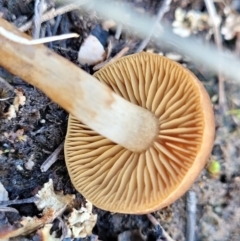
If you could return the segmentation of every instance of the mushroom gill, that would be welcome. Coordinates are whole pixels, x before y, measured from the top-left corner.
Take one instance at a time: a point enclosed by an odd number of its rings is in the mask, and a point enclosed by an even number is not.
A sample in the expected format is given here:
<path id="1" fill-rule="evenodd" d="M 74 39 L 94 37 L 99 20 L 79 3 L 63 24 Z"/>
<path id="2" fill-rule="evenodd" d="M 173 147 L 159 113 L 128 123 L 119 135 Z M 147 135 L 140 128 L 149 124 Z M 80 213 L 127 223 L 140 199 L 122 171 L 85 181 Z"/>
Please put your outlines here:
<path id="1" fill-rule="evenodd" d="M 214 137 L 214 118 L 210 100 L 201 82 L 189 71 L 180 65 L 162 56 L 146 53 L 141 53 L 122 58 L 114 63 L 108 65 L 99 71 L 95 73 L 95 77 L 110 87 L 113 91 L 127 100 L 152 112 L 159 121 L 159 131 L 151 146 L 146 150 L 140 153 L 130 151 L 98 134 L 71 116 L 69 118 L 68 130 L 65 145 L 65 153 L 67 166 L 73 184 L 80 193 L 98 207 L 112 212 L 141 214 L 151 212 L 169 205 L 182 195 L 188 190 L 203 168 L 211 151 Z"/>

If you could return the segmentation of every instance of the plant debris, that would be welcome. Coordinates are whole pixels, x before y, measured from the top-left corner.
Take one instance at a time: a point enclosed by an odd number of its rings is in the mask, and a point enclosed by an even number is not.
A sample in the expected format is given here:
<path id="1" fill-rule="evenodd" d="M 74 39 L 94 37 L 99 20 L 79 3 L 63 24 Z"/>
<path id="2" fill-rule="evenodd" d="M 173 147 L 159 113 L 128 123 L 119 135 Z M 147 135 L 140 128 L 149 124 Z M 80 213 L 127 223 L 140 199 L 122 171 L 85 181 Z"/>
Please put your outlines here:
<path id="1" fill-rule="evenodd" d="M 23 95 L 23 91 L 21 89 L 19 90 L 17 89 L 15 90 L 16 96 L 14 99 L 13 104 L 16 112 L 20 111 L 19 110 L 19 106 L 24 106 L 26 101 L 26 97 Z"/>
<path id="2" fill-rule="evenodd" d="M 186 11 L 180 8 L 177 8 L 175 12 L 175 20 L 172 24 L 174 33 L 179 35 L 182 37 L 189 37 L 191 34 L 195 34 L 201 31 L 208 29 L 210 26 L 210 22 L 208 14 L 199 12 L 194 10 Z"/>
<path id="3" fill-rule="evenodd" d="M 91 203 L 87 201 L 86 206 L 87 207 L 81 207 L 79 210 L 73 209 L 68 219 L 68 232 L 67 236 L 73 238 L 83 238 L 87 236 L 92 234 L 92 230 L 95 225 L 97 220 L 97 216 L 96 214 L 92 214 L 92 205 Z"/>
<path id="4" fill-rule="evenodd" d="M 57 162 L 42 173 L 41 167 L 44 162 L 61 144 L 65 139 L 68 115 L 64 110 L 50 100 L 39 90 L 29 85 L 19 78 L 10 74 L 5 70 L 0 68 L 0 197 L 0 202 L 5 201 L 12 204 L 0 207 L 0 239 L 15 235 L 15 238 L 5 238 L 18 241 L 55 240 L 73 240 L 75 235 L 90 235 L 80 240 L 85 241 L 114 241 L 127 236 L 128 241 L 135 233 L 144 235 L 142 239 L 151 240 L 156 240 L 156 230 L 145 216 L 123 215 L 106 212 L 93 206 L 93 213 L 87 210 L 84 199 L 73 187 L 66 169 L 63 152 L 59 152 Z M 171 40 L 167 47 L 150 39 L 156 32 L 151 32 L 152 26 L 149 26 L 149 36 L 143 49 L 141 44 L 145 41 L 135 36 L 135 32 L 127 29 L 125 24 L 128 20 L 128 16 L 124 16 L 121 23 L 104 22 L 98 11 L 84 11 L 81 5 L 86 1 L 79 1 L 79 5 L 64 3 L 60 1 L 47 0 L 41 20 L 40 38 L 70 33 L 77 33 L 80 37 L 71 39 L 48 43 L 47 46 L 59 54 L 82 68 L 91 74 L 99 68 L 123 55 L 134 53 L 139 49 L 164 55 L 182 64 L 192 71 L 201 80 L 211 97 L 213 106 L 216 112 L 216 139 L 212 154 L 208 164 L 192 188 L 197 198 L 196 222 L 195 233 L 200 241 L 239 241 L 240 233 L 240 203 L 239 199 L 240 185 L 240 130 L 240 100 L 239 96 L 240 88 L 239 83 L 226 78 L 224 82 L 224 91 L 226 95 L 227 110 L 218 114 L 220 102 L 218 74 L 212 72 L 206 64 L 198 64 L 180 51 L 173 50 Z M 204 0 L 184 0 L 176 1 L 172 0 L 159 24 L 164 23 L 168 24 L 172 31 L 183 37 L 195 37 L 206 45 L 216 45 L 214 33 L 214 26 L 220 30 L 221 47 L 227 53 L 231 52 L 239 57 L 240 53 L 239 15 L 240 9 L 239 0 L 221 1 L 210 0 L 216 9 L 218 19 L 210 19 L 209 13 Z M 166 232 L 175 240 L 182 241 L 186 240 L 186 220 L 187 216 L 185 195 L 172 205 L 153 214 Z M 33 0 L 0 0 L 0 16 L 12 23 L 22 31 L 26 32 L 30 35 L 34 34 L 33 23 L 33 17 L 35 13 Z M 82 50 L 88 38 L 92 38 L 92 30 L 97 26 L 102 26 L 107 36 L 104 44 L 100 43 L 101 52 L 97 59 L 90 46 L 93 56 L 88 49 L 83 57 L 92 58 L 93 62 L 78 60 L 78 52 Z M 126 2 L 140 14 L 147 15 L 157 19 L 157 13 L 161 9 L 163 1 L 149 0 L 139 0 L 131 1 L 121 0 L 116 2 L 116 8 Z M 39 203 L 40 211 L 33 201 L 42 189 L 42 199 Z M 26 199 L 30 202 L 20 202 Z"/>
<path id="5" fill-rule="evenodd" d="M 8 118 L 6 119 L 11 120 L 12 118 L 16 118 L 17 114 L 15 114 L 19 111 L 19 107 L 22 106 L 24 106 L 26 101 L 26 98 L 21 89 L 15 89 L 15 91 L 14 91 L 16 95 L 13 101 L 13 104 L 10 105 L 7 112 L 4 113 L 4 115 Z"/>
<path id="6" fill-rule="evenodd" d="M 231 10 L 229 7 L 226 7 L 225 10 L 226 18 L 224 23 L 221 29 L 221 33 L 222 33 L 226 41 L 227 40 L 232 40 L 239 32 L 240 34 L 240 14 Z"/>
<path id="7" fill-rule="evenodd" d="M 75 197 L 75 195 L 63 195 L 62 192 L 55 192 L 53 189 L 53 182 L 51 178 L 49 182 L 45 183 L 43 188 L 38 192 L 33 200 L 37 207 L 42 213 L 40 218 L 27 216 L 28 217 L 22 217 L 18 224 L 14 224 L 6 223 L 2 226 L 0 226 L 0 239 L 6 239 L 26 235 L 31 233 L 36 230 L 40 229 L 35 235 L 40 236 L 45 240 L 58 240 L 54 235 L 49 233 L 52 226 L 52 222 L 58 217 L 62 216 L 66 226 L 67 230 L 65 236 L 72 238 L 83 238 L 89 235 L 91 235 L 93 227 L 95 226 L 97 219 L 97 215 L 92 213 L 92 204 L 89 202 L 86 203 L 86 207 L 83 206 L 79 209 L 73 208 Z M 7 191 L 6 191 L 0 182 L 0 201 L 8 201 Z M 64 211 L 68 209 L 69 214 L 65 216 Z"/>

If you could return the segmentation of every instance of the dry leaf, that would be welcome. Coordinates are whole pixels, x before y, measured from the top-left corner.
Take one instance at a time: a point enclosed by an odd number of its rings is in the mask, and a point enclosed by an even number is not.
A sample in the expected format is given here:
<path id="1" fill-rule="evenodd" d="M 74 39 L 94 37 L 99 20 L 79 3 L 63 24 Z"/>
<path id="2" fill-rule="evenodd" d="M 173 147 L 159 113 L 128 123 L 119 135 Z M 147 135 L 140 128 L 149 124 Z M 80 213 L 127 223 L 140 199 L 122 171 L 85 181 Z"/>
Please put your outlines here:
<path id="1" fill-rule="evenodd" d="M 23 141 L 23 142 L 27 141 L 28 136 L 26 135 L 24 135 L 24 129 L 19 129 L 15 132 L 11 131 L 8 133 L 5 132 L 4 135 L 9 141 L 13 143 L 17 141 L 21 141 L 19 142 Z"/>
<path id="2" fill-rule="evenodd" d="M 51 178 L 48 183 L 45 183 L 43 188 L 38 192 L 36 196 L 39 198 L 35 203 L 39 210 L 47 209 L 48 208 L 52 208 L 56 212 L 64 207 L 64 206 L 69 205 L 72 203 L 75 197 L 75 195 L 64 195 L 61 193 L 57 193 L 57 195 L 54 191 L 53 184 L 53 182 Z"/>
<path id="3" fill-rule="evenodd" d="M 2 225 L 0 228 L 0 240 L 9 238 L 16 237 L 23 235 L 27 235 L 27 234 L 31 233 L 44 225 L 44 224 L 52 222 L 59 214 L 60 213 L 55 213 L 54 210 L 50 209 L 48 209 L 41 218 L 33 217 L 23 217 L 21 221 L 20 222 L 20 228 L 18 223 L 18 225 L 9 225 L 11 224 Z"/>
<path id="4" fill-rule="evenodd" d="M 225 11 L 227 17 L 224 24 L 221 29 L 221 33 L 223 34 L 225 39 L 228 40 L 234 39 L 233 38 L 237 35 L 236 34 L 240 32 L 240 15 L 232 11 L 227 7 L 226 6 Z"/>
<path id="5" fill-rule="evenodd" d="M 200 12 L 193 10 L 191 10 L 187 12 L 180 8 L 177 8 L 175 12 L 175 20 L 172 24 L 174 33 L 182 37 L 186 37 L 190 36 L 191 33 L 196 33 L 203 30 L 208 29 L 210 25 L 210 21 L 209 16 L 205 13 Z M 215 21 L 219 21 L 218 19 Z"/>
<path id="6" fill-rule="evenodd" d="M 8 111 L 5 113 L 3 114 L 6 116 L 8 120 L 12 120 L 11 119 L 16 117 L 16 113 L 14 105 L 10 105 Z"/>
<path id="7" fill-rule="evenodd" d="M 19 106 L 21 106 L 25 105 L 26 97 L 24 96 L 22 91 L 17 89 L 15 90 L 16 96 L 14 99 L 13 104 L 16 112 L 18 112 L 19 108 Z"/>
<path id="8" fill-rule="evenodd" d="M 44 227 L 37 231 L 37 235 L 39 236 L 39 240 L 44 241 L 60 241 L 63 239 L 57 238 L 55 237 L 55 233 L 54 231 L 51 235 L 50 232 L 51 227 L 52 229 L 52 224 L 46 224 Z"/>
<path id="9" fill-rule="evenodd" d="M 97 219 L 97 215 L 93 214 L 92 211 L 92 205 L 91 203 L 87 201 L 86 207 L 82 207 L 78 210 L 74 209 L 73 210 L 68 220 L 68 237 L 75 238 L 83 238 L 87 236 L 92 234 L 92 230 L 96 223 Z"/>
<path id="10" fill-rule="evenodd" d="M 5 113 L 3 114 L 9 119 L 7 120 L 11 120 L 11 119 L 16 117 L 16 112 L 18 112 L 19 108 L 19 106 L 21 106 L 25 105 L 26 97 L 24 96 L 22 91 L 17 89 L 15 91 L 16 95 L 15 99 L 14 97 L 13 105 L 10 105 L 8 111 Z"/>
<path id="11" fill-rule="evenodd" d="M 46 226 L 46 224 L 53 222 L 54 219 L 63 213 L 67 206 L 71 204 L 75 197 L 75 195 L 65 195 L 65 196 L 61 193 L 56 193 L 54 192 L 52 179 L 50 179 L 48 183 L 45 183 L 43 188 L 39 191 L 37 195 L 38 199 L 35 203 L 39 210 L 43 210 L 43 215 L 41 218 L 35 217 L 23 217 L 20 223 L 13 225 L 7 224 L 0 226 L 0 240 L 6 239 L 8 238 L 17 237 L 22 235 L 26 235 L 44 226 L 45 225 L 46 227 L 42 229 L 41 233 L 48 238 L 43 240 L 49 240 L 56 241 L 60 239 L 53 238 L 55 237 L 47 234 L 50 226 Z M 3 189 L 3 197 L 6 198 L 6 194 Z M 0 185 L 0 191 L 2 188 Z"/>

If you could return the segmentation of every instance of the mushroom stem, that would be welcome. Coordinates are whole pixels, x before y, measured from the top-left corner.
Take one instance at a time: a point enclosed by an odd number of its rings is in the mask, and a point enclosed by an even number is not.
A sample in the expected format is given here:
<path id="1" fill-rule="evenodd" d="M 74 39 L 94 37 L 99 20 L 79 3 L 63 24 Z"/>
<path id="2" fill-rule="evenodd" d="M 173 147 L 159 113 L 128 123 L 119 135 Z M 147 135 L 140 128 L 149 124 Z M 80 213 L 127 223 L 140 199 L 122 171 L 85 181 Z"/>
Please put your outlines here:
<path id="1" fill-rule="evenodd" d="M 23 45 L 12 41 L 0 35 L 0 65 L 12 73 L 16 75 L 38 88 L 54 101 L 82 122 L 100 134 L 134 152 L 140 152 L 148 148 L 151 144 L 158 132 L 158 121 L 152 113 L 125 100 L 121 97 L 112 92 L 109 88 L 102 84 L 95 78 L 82 70 L 71 62 L 56 54 L 41 44 L 36 46 Z M 6 30 L 23 37 L 30 38 L 30 37 L 22 33 L 6 21 L 0 18 L 0 26 Z"/>

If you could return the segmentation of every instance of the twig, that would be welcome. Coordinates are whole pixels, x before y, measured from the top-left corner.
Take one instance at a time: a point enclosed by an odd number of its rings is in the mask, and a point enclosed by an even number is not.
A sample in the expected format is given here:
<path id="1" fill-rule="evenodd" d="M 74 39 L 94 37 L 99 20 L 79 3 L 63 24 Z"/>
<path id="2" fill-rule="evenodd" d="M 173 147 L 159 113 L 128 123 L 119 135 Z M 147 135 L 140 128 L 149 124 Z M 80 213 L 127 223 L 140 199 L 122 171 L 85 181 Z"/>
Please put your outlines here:
<path id="1" fill-rule="evenodd" d="M 77 57 L 78 52 L 79 51 L 77 51 L 70 49 L 57 46 L 53 46 L 53 49 L 56 49 L 60 51 L 70 52 L 71 54 L 75 54 Z"/>
<path id="2" fill-rule="evenodd" d="M 195 64 L 202 65 L 206 66 L 209 70 L 216 72 L 218 71 L 220 63 L 225 63 L 221 66 L 225 77 L 229 78 L 240 83 L 240 73 L 239 69 L 240 63 L 240 59 L 233 54 L 217 50 L 215 45 L 211 44 L 207 45 L 198 41 L 196 37 L 192 36 L 188 38 L 183 38 L 173 33 L 171 28 L 162 22 L 161 25 L 161 29 L 156 27 L 156 33 L 152 37 L 154 41 L 156 41 L 157 46 L 165 47 L 171 45 L 172 49 L 180 53 L 185 56 L 188 56 Z M 148 36 L 149 32 L 149 26 L 153 26 L 155 21 L 149 16 L 140 14 L 133 10 L 133 9 L 125 0 L 124 4 L 120 5 L 116 8 L 115 3 L 117 1 L 107 0 L 88 0 L 88 4 L 83 5 L 82 7 L 85 11 L 94 10 L 104 18 L 113 20 L 117 23 L 121 22 L 124 15 L 128 20 L 125 24 L 126 28 L 130 31 L 134 32 L 138 37 L 142 38 Z M 76 3 L 80 0 L 67 0 Z"/>
<path id="3" fill-rule="evenodd" d="M 149 32 L 148 36 L 142 41 L 140 45 L 137 49 L 136 51 L 137 53 L 140 52 L 146 47 L 150 40 L 153 34 L 156 27 L 159 23 L 163 17 L 166 12 L 169 11 L 171 2 L 173 0 L 164 0 L 161 7 L 160 7 L 158 12 L 157 15 L 155 22 L 153 26 Z"/>
<path id="4" fill-rule="evenodd" d="M 149 214 L 147 214 L 147 216 L 148 218 L 155 228 L 161 227 L 160 228 L 162 231 L 163 235 L 166 239 L 168 241 L 176 241 L 174 240 L 173 240 L 163 228 L 160 224 L 155 218 L 153 215 Z"/>
<path id="5" fill-rule="evenodd" d="M 38 39 L 39 37 L 41 26 L 41 21 L 43 10 L 43 6 L 44 0 L 36 0 L 35 3 L 34 11 L 33 24 L 33 37 L 34 39 Z"/>
<path id="6" fill-rule="evenodd" d="M 186 233 L 186 241 L 194 241 L 195 239 L 195 235 L 196 217 L 196 205 L 197 201 L 196 194 L 194 191 L 188 191 L 186 201 L 187 218 Z"/>
<path id="7" fill-rule="evenodd" d="M 59 15 L 61 15 L 68 12 L 78 9 L 79 7 L 85 3 L 86 3 L 86 0 L 83 0 L 77 3 L 73 3 L 62 6 L 56 9 L 52 9 L 48 11 L 44 14 L 42 16 L 41 23 L 48 21 Z M 31 20 L 29 21 L 19 28 L 20 31 L 24 32 L 30 29 L 33 23 L 33 21 Z"/>
<path id="8" fill-rule="evenodd" d="M 98 70 L 106 65 L 106 64 L 111 63 L 115 61 L 123 56 L 128 52 L 129 48 L 130 47 L 124 47 L 123 49 L 112 58 L 105 61 L 101 63 L 94 66 L 93 69 L 94 71 Z"/>
<path id="9" fill-rule="evenodd" d="M 51 29 L 51 27 L 50 22 L 47 22 L 46 25 L 47 36 L 49 37 L 53 36 Z M 48 46 L 51 50 L 53 46 L 53 44 L 54 43 L 50 42 L 49 41 Z"/>
<path id="10" fill-rule="evenodd" d="M 56 17 L 56 21 L 52 32 L 52 35 L 56 35 L 57 33 L 58 28 L 62 19 L 62 15 L 60 15 Z"/>
<path id="11" fill-rule="evenodd" d="M 17 198 L 17 200 L 1 201 L 0 203 L 0 207 L 3 207 L 11 205 L 21 204 L 32 203 L 38 200 L 39 198 L 35 196 L 32 196 L 34 197 L 18 200 Z"/>
<path id="12" fill-rule="evenodd" d="M 213 2 L 213 0 L 204 0 L 211 19 L 212 20 L 214 37 L 217 47 L 218 50 L 221 51 L 223 50 L 221 36 L 219 29 L 220 23 L 218 20 L 218 18 L 215 6 Z M 218 70 L 218 74 L 219 94 L 219 102 L 220 112 L 224 111 L 223 112 L 225 113 L 227 111 L 226 106 L 226 100 L 224 88 L 224 79 L 223 74 L 221 68 L 222 66 L 220 65 Z"/>
<path id="13" fill-rule="evenodd" d="M 64 144 L 64 140 L 58 147 L 46 160 L 41 166 L 41 168 L 40 168 L 42 172 L 46 172 L 56 161 L 60 152 L 62 151 Z"/>

